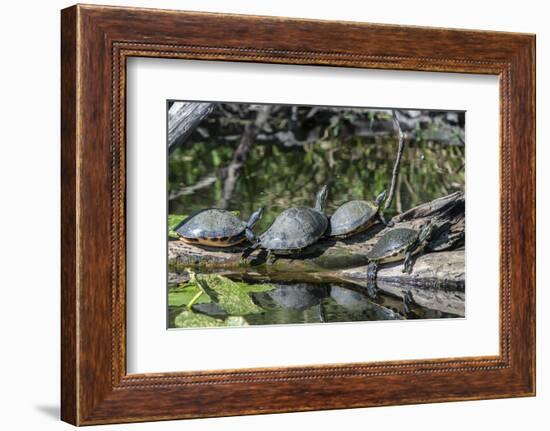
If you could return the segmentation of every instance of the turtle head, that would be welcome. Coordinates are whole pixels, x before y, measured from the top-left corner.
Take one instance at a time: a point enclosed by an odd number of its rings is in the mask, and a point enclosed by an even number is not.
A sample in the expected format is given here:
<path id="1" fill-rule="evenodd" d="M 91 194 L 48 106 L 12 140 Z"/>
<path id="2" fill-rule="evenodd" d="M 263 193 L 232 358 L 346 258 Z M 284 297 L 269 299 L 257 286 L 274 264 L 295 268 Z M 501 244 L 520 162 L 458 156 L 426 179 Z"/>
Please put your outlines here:
<path id="1" fill-rule="evenodd" d="M 318 211 L 323 212 L 324 210 L 328 194 L 328 186 L 326 185 L 325 184 L 317 194 L 315 209 Z"/>
<path id="2" fill-rule="evenodd" d="M 264 209 L 265 208 L 261 207 L 257 211 L 253 212 L 247 222 L 246 226 L 248 229 L 252 229 L 262 217 Z"/>
<path id="3" fill-rule="evenodd" d="M 428 221 L 421 227 L 418 235 L 418 239 L 420 243 L 427 241 L 433 234 L 438 228 L 437 224 L 430 221 Z"/>
<path id="4" fill-rule="evenodd" d="M 386 190 L 382 191 L 375 199 L 375 204 L 378 206 L 380 206 L 386 197 L 387 193 Z"/>

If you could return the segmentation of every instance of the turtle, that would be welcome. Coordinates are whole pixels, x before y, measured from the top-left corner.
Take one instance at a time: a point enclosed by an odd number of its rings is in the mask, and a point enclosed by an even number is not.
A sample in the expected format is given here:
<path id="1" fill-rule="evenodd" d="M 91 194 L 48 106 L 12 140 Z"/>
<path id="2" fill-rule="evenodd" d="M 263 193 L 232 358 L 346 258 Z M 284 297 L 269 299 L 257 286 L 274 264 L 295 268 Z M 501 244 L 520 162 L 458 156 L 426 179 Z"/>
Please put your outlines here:
<path id="1" fill-rule="evenodd" d="M 362 200 L 355 200 L 349 201 L 338 207 L 330 218 L 330 237 L 340 239 L 349 237 L 366 230 L 374 224 L 379 219 L 384 225 L 388 224 L 378 210 L 386 195 L 385 190 L 377 196 L 374 202 Z"/>
<path id="2" fill-rule="evenodd" d="M 367 273 L 367 280 L 375 280 L 378 264 L 382 263 L 397 262 L 404 259 L 402 272 L 411 273 L 413 268 L 414 261 L 412 256 L 422 253 L 428 241 L 438 226 L 435 223 L 427 222 L 419 229 L 405 228 L 398 228 L 392 229 L 386 232 L 366 255 L 369 262 Z"/>
<path id="3" fill-rule="evenodd" d="M 184 242 L 192 244 L 206 245 L 212 247 L 229 247 L 241 243 L 247 239 L 254 244 L 256 237 L 252 230 L 255 225 L 260 219 L 263 213 L 263 208 L 260 208 L 251 215 L 247 222 L 243 221 L 231 212 L 223 209 L 213 208 L 198 211 L 185 219 L 174 228 L 176 232 Z"/>
<path id="4" fill-rule="evenodd" d="M 328 188 L 325 184 L 317 194 L 316 203 L 315 208 L 305 207 L 292 207 L 285 210 L 279 214 L 269 228 L 259 236 L 258 240 L 245 252 L 244 256 L 247 257 L 256 249 L 263 249 L 268 252 L 267 263 L 273 263 L 275 256 L 296 254 L 323 237 L 328 228 L 329 222 L 327 217 L 323 212 L 328 193 Z"/>

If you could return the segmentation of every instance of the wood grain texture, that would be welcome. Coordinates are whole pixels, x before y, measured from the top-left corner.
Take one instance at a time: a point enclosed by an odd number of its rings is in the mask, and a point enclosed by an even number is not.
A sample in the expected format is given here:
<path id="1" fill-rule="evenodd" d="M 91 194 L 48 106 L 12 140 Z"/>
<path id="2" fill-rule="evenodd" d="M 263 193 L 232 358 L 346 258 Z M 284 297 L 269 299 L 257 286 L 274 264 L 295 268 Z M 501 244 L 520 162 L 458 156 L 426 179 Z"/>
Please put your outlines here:
<path id="1" fill-rule="evenodd" d="M 92 6 L 73 6 L 62 12 L 62 420 L 79 425 L 104 423 L 279 412 L 533 395 L 535 390 L 535 182 L 534 101 L 535 39 L 533 35 L 228 15 Z M 132 56 L 252 62 L 494 74 L 500 76 L 501 132 L 501 329 L 500 356 L 481 358 L 446 358 L 433 360 L 178 373 L 127 375 L 125 363 L 125 180 L 125 135 L 126 59 Z"/>

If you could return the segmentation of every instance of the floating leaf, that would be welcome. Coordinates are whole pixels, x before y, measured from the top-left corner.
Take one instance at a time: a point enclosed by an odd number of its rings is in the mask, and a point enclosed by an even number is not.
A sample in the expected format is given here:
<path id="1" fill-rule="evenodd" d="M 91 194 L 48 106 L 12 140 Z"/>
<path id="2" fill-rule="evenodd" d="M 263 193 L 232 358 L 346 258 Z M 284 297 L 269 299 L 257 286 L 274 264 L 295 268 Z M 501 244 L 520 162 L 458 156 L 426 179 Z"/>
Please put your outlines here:
<path id="1" fill-rule="evenodd" d="M 263 309 L 255 304 L 249 296 L 246 288 L 241 284 L 234 282 L 226 277 L 218 275 L 195 275 L 191 273 L 191 280 L 199 283 L 203 290 L 217 302 L 224 311 L 231 315 L 235 315 L 240 316 L 250 314 L 263 313 Z"/>
<path id="2" fill-rule="evenodd" d="M 196 313 L 188 309 L 184 309 L 174 320 L 174 326 L 178 328 L 198 328 L 219 327 L 228 326 L 226 327 L 243 326 L 248 326 L 248 322 L 241 316 L 230 316 L 223 320 L 208 316 L 204 314 Z"/>
<path id="3" fill-rule="evenodd" d="M 243 316 L 230 316 L 226 318 L 224 322 L 225 326 L 248 326 L 248 323 Z"/>
<path id="4" fill-rule="evenodd" d="M 193 283 L 186 283 L 183 288 L 171 291 L 168 294 L 168 305 L 176 307 L 186 305 L 201 291 L 200 287 Z M 194 301 L 195 304 L 204 303 L 208 303 L 212 301 L 206 293 L 202 292 L 198 299 Z"/>
<path id="5" fill-rule="evenodd" d="M 174 323 L 175 327 L 180 328 L 203 327 L 214 327 L 225 326 L 224 321 L 202 314 L 195 313 L 187 309 L 185 309 L 175 318 Z"/>
<path id="6" fill-rule="evenodd" d="M 242 282 L 236 282 L 239 286 L 249 293 L 253 293 L 264 292 L 269 291 L 275 289 L 276 286 L 272 284 L 250 284 Z"/>

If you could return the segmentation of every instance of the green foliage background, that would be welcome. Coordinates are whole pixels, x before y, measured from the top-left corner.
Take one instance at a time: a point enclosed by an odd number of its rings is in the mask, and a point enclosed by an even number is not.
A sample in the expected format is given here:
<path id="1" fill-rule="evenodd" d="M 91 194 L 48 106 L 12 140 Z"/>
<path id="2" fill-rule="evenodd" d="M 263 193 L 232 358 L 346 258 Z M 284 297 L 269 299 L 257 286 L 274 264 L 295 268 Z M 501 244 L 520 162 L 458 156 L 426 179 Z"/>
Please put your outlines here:
<path id="1" fill-rule="evenodd" d="M 334 108 L 330 122 L 318 127 L 324 127 L 318 140 L 288 147 L 276 142 L 256 141 L 245 162 L 230 200 L 226 204 L 227 209 L 239 212 L 244 220 L 260 206 L 265 207 L 264 216 L 255 230 L 261 231 L 267 228 L 279 213 L 292 205 L 314 205 L 316 192 L 325 184 L 329 185 L 328 213 L 350 199 L 372 199 L 389 186 L 398 143 L 392 133 L 370 137 L 355 137 L 343 131 L 350 113 Z M 465 147 L 458 141 L 440 142 L 435 139 L 442 124 L 434 121 L 432 125 L 419 125 L 409 132 L 401 165 L 401 173 L 395 198 L 386 215 L 391 216 L 423 202 L 460 190 L 464 190 L 465 162 Z M 215 109 L 209 117 L 206 132 L 194 132 L 185 144 L 169 156 L 169 194 L 198 183 L 205 178 L 214 177 L 230 163 L 239 141 L 238 136 L 247 122 L 253 121 L 252 110 L 247 110 L 247 105 L 241 105 L 239 114 L 229 115 L 224 111 Z M 207 186 L 169 200 L 169 213 L 173 215 L 183 214 L 187 215 L 204 208 L 222 206 L 224 178 L 217 178 Z M 384 118 L 384 114 L 366 109 L 363 118 Z M 269 128 L 286 127 L 284 120 L 275 118 Z M 451 129 L 451 135 L 463 133 L 463 129 L 456 127 Z"/>

